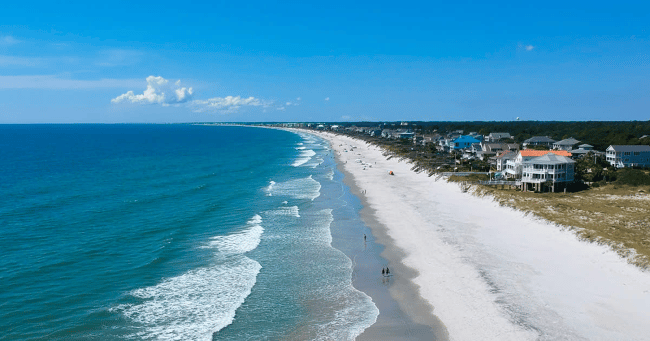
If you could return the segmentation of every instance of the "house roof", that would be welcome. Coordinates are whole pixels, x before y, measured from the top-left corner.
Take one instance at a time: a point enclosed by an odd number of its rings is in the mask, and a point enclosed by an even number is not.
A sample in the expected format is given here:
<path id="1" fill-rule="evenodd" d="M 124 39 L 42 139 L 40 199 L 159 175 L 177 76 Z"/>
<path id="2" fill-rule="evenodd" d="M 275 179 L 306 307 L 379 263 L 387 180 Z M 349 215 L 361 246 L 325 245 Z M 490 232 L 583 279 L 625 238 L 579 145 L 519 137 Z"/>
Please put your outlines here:
<path id="1" fill-rule="evenodd" d="M 504 149 L 508 147 L 504 144 L 496 143 L 487 143 L 489 144 L 485 144 L 485 146 L 486 150 L 490 150 L 491 151 L 495 149 Z"/>
<path id="2" fill-rule="evenodd" d="M 571 138 L 564 139 L 560 141 L 554 143 L 554 144 L 561 145 L 572 146 L 580 142 L 580 141 L 570 137 Z"/>
<path id="3" fill-rule="evenodd" d="M 614 151 L 621 152 L 639 152 L 650 151 L 650 146 L 646 145 L 611 145 L 608 149 L 612 148 Z"/>
<path id="4" fill-rule="evenodd" d="M 588 144 L 582 144 L 577 147 L 581 148 L 593 148 L 593 146 Z"/>
<path id="5" fill-rule="evenodd" d="M 499 139 L 511 138 L 511 135 L 508 133 L 491 133 L 490 132 L 489 137 Z"/>
<path id="6" fill-rule="evenodd" d="M 546 136 L 534 136 L 524 141 L 524 143 L 552 143 L 556 142 L 556 141 Z"/>
<path id="7" fill-rule="evenodd" d="M 556 155 L 555 153 L 547 153 L 546 155 L 540 156 L 524 162 L 528 164 L 554 164 L 571 163 L 575 163 L 575 161 L 568 157 L 560 155 Z"/>
<path id="8" fill-rule="evenodd" d="M 511 151 L 503 151 L 503 152 L 499 154 L 496 158 L 504 159 L 505 160 L 510 159 L 514 159 L 515 158 L 517 154 L 515 152 Z"/>
<path id="9" fill-rule="evenodd" d="M 571 153 L 574 154 L 586 154 L 590 152 L 595 152 L 592 150 L 588 150 L 581 148 L 577 149 L 575 149 L 571 150 Z"/>
<path id="10" fill-rule="evenodd" d="M 461 142 L 476 143 L 480 143 L 480 141 L 468 135 L 463 135 L 453 140 L 453 142 Z"/>
<path id="11" fill-rule="evenodd" d="M 561 156 L 570 157 L 571 153 L 567 151 L 561 150 L 533 150 L 527 149 L 529 150 L 521 150 L 520 153 L 522 156 L 527 157 L 531 156 L 536 157 L 545 155 L 550 153 L 555 154 Z"/>
<path id="12" fill-rule="evenodd" d="M 538 165 L 542 164 L 545 165 L 554 165 L 560 163 L 576 163 L 572 159 L 565 156 L 559 155 L 552 153 L 548 153 L 548 154 L 540 156 L 523 163 L 530 163 Z"/>

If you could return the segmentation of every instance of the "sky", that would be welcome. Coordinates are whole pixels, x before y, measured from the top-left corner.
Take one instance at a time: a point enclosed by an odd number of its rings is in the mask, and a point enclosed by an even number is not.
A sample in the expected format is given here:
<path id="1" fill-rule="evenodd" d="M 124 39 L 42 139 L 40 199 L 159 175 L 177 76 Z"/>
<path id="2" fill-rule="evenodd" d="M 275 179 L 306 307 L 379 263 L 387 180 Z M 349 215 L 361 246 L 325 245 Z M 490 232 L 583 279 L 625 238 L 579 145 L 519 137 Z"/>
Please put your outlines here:
<path id="1" fill-rule="evenodd" d="M 0 123 L 132 123 L 219 122 L 464 121 L 558 120 L 563 121 L 600 120 L 650 120 L 650 2 L 644 1 L 439 1 L 333 1 L 314 3 L 302 1 L 270 1 L 229 2 L 163 1 L 57 2 L 36 0 L 4 2 L 0 11 Z"/>

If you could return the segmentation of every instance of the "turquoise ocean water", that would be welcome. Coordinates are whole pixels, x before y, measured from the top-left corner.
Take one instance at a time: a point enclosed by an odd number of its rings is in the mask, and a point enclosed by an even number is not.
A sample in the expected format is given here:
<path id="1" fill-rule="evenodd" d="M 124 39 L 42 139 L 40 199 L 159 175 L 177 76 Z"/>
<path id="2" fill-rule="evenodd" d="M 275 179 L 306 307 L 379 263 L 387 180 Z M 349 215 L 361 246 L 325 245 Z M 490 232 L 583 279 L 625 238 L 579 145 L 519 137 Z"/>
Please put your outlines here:
<path id="1" fill-rule="evenodd" d="M 343 185 L 327 143 L 315 137 L 276 130 L 246 127 L 177 125 L 0 125 L 0 340 L 257 340 L 352 339 L 375 321 L 378 312 L 370 297 L 352 287 L 352 261 L 332 245 L 332 227 L 356 236 L 368 232 L 358 219 L 358 204 Z M 336 240 L 339 248 L 346 248 L 346 240 Z"/>

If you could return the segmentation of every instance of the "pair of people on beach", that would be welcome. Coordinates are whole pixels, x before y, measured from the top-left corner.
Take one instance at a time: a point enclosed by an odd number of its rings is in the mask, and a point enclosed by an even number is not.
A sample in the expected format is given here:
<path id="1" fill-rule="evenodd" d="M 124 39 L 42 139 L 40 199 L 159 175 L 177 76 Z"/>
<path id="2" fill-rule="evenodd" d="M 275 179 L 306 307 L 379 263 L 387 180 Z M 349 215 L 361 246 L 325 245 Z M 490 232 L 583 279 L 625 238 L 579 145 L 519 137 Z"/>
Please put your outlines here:
<path id="1" fill-rule="evenodd" d="M 383 267 L 382 270 L 382 274 L 383 276 L 387 276 L 390 275 L 390 271 L 388 267 L 386 266 L 387 267 Z"/>

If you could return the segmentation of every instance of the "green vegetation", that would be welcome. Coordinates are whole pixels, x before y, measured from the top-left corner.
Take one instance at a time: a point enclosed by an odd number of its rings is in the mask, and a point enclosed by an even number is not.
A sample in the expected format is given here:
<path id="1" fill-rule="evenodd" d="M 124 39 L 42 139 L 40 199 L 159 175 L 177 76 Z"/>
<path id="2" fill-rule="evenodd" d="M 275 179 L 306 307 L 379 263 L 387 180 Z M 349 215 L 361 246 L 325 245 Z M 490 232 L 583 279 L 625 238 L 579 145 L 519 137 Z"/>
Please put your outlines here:
<path id="1" fill-rule="evenodd" d="M 491 196 L 502 205 L 512 207 L 525 212 L 531 213 L 548 221 L 571 229 L 581 238 L 588 241 L 608 245 L 623 257 L 627 258 L 629 262 L 645 269 L 650 269 L 650 195 L 650 185 L 638 186 L 621 185 L 618 179 L 615 183 L 603 185 L 575 193 L 536 193 L 497 189 L 486 186 L 475 186 L 474 194 L 482 196 L 487 195 Z M 624 178 L 632 175 L 633 179 L 648 179 L 640 175 L 641 170 L 623 170 Z"/>
<path id="2" fill-rule="evenodd" d="M 647 171 L 636 169 L 627 169 L 627 168 L 619 171 L 616 175 L 616 184 L 620 185 L 641 186 L 650 186 L 650 176 Z"/>
<path id="3" fill-rule="evenodd" d="M 466 181 L 470 182 L 483 181 L 487 181 L 489 180 L 489 176 L 484 174 L 470 174 L 472 175 L 464 176 L 459 176 L 453 175 L 448 178 L 448 181 L 453 182 L 461 182 Z"/>

